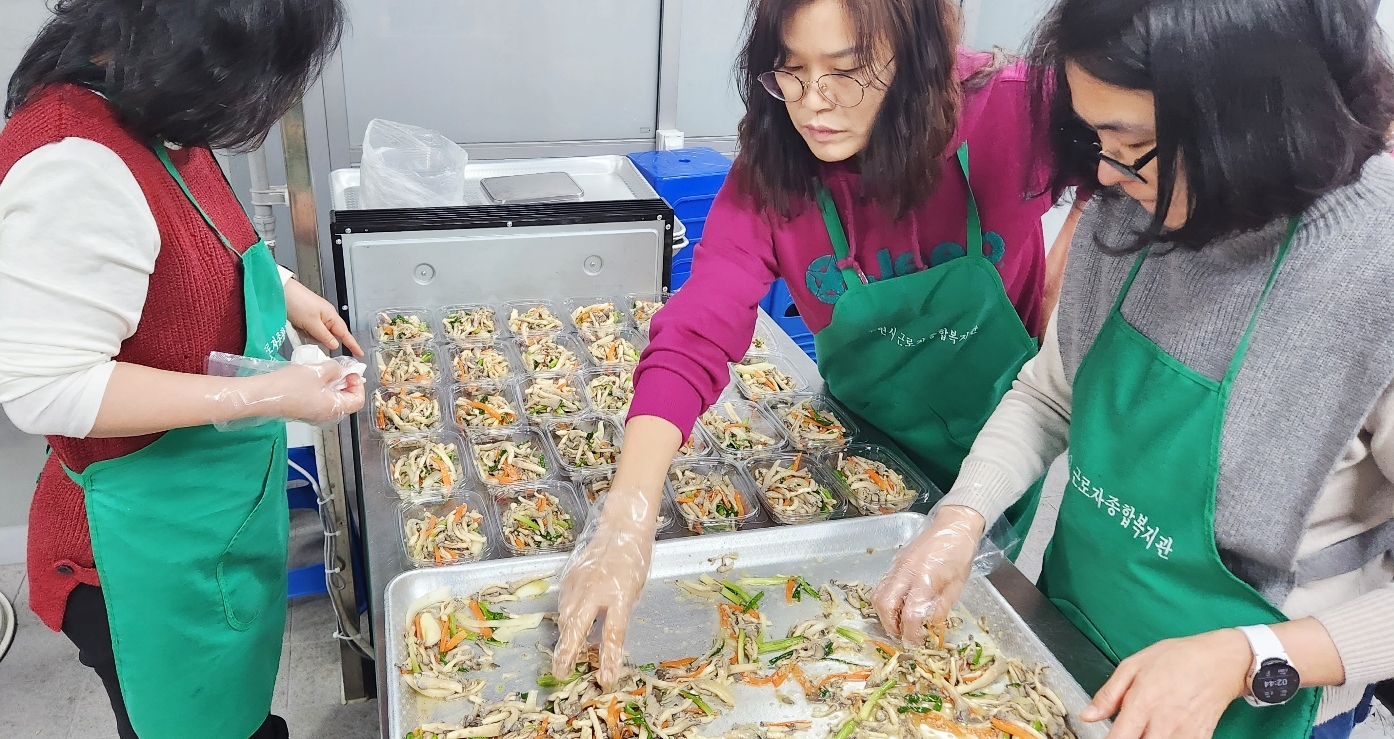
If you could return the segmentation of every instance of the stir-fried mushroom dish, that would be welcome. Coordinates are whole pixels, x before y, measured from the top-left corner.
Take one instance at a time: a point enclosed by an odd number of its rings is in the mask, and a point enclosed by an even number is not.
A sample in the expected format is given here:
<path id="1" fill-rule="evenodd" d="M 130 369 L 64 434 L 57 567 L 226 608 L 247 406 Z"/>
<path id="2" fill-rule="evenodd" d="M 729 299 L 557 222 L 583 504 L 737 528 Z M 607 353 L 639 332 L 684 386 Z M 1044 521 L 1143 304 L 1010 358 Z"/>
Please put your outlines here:
<path id="1" fill-rule="evenodd" d="M 505 353 L 495 346 L 471 346 L 459 348 L 455 353 L 452 362 L 456 381 L 463 382 L 484 379 L 501 379 L 511 374 L 512 370 L 511 364 Z"/>
<path id="2" fill-rule="evenodd" d="M 516 442 L 508 438 L 496 441 L 478 443 L 474 444 L 474 458 L 481 475 L 485 481 L 496 485 L 508 485 L 539 480 L 547 475 L 546 455 L 530 440 Z"/>
<path id="3" fill-rule="evenodd" d="M 635 300 L 631 304 L 631 311 L 636 322 L 641 330 L 647 331 L 653 317 L 665 304 L 659 301 Z"/>
<path id="4" fill-rule="evenodd" d="M 797 381 L 774 364 L 759 358 L 748 358 L 733 366 L 748 398 L 757 399 L 767 394 L 791 392 L 798 388 Z"/>
<path id="5" fill-rule="evenodd" d="M 438 565 L 478 560 L 487 542 L 481 528 L 483 521 L 483 514 L 466 504 L 460 504 L 442 517 L 432 514 L 406 519 L 404 532 L 408 555 L 414 560 L 420 562 L 433 562 Z"/>
<path id="6" fill-rule="evenodd" d="M 374 329 L 374 334 L 379 342 L 388 343 L 422 343 L 431 341 L 434 337 L 427 322 L 418 315 L 407 313 L 381 313 L 378 317 L 378 322 Z"/>
<path id="7" fill-rule="evenodd" d="M 411 439 L 394 443 L 389 450 L 391 479 L 398 491 L 449 490 L 462 479 L 458 451 L 454 443 L 439 441 L 431 439 Z"/>
<path id="8" fill-rule="evenodd" d="M 553 338 L 545 338 L 528 343 L 523 352 L 524 365 L 529 372 L 549 371 L 571 371 L 577 369 L 580 365 L 580 360 L 573 351 Z"/>
<path id="9" fill-rule="evenodd" d="M 563 463 L 573 468 L 592 468 L 617 464 L 621 448 L 613 441 L 614 427 L 608 427 L 605 421 L 596 421 L 594 430 L 587 430 L 575 424 L 561 423 L 552 428 L 553 439 L 557 452 Z"/>
<path id="10" fill-rule="evenodd" d="M 588 502 L 593 505 L 605 494 L 611 490 L 615 473 L 614 469 L 607 469 L 602 471 L 591 472 L 574 480 Z M 672 523 L 673 517 L 665 500 L 660 506 L 656 519 L 656 530 L 661 531 L 665 529 Z"/>
<path id="11" fill-rule="evenodd" d="M 753 337 L 746 355 L 766 355 L 773 352 L 773 346 L 768 338 L 757 332 Z"/>
<path id="12" fill-rule="evenodd" d="M 421 605 L 412 607 L 411 624 L 404 635 L 406 661 L 397 666 L 404 682 L 414 691 L 428 698 L 449 700 L 468 699 L 478 702 L 484 682 L 467 676 L 471 672 L 495 667 L 494 648 L 506 646 L 519 632 L 539 627 L 544 617 L 542 613 L 514 616 L 499 604 L 539 597 L 548 590 L 546 580 L 528 579 L 505 586 L 492 586 L 465 598 L 452 598 L 442 590 L 422 597 Z"/>
<path id="13" fill-rule="evenodd" d="M 463 388 L 455 402 L 455 417 L 458 424 L 463 427 L 484 428 L 510 426 L 518 423 L 519 416 L 503 393 L 487 389 L 472 390 Z"/>
<path id="14" fill-rule="evenodd" d="M 585 405 L 577 389 L 571 383 L 569 377 L 536 377 L 527 384 L 524 391 L 524 404 L 526 413 L 536 416 L 541 415 L 562 416 L 576 414 L 584 410 Z"/>
<path id="15" fill-rule="evenodd" d="M 433 383 L 440 377 L 435 362 L 435 352 L 429 345 L 403 344 L 385 348 L 375 353 L 380 382 L 385 385 L 416 383 Z"/>
<path id="16" fill-rule="evenodd" d="M 560 502 L 557 497 L 543 490 L 527 490 L 510 494 L 507 509 L 500 513 L 503 536 L 509 547 L 519 553 L 529 553 L 569 549 L 576 539 L 576 523 Z"/>
<path id="17" fill-rule="evenodd" d="M 748 416 L 743 417 L 738 413 L 735 405 L 728 401 L 705 412 L 699 419 L 701 424 L 722 449 L 740 452 L 758 451 L 775 446 L 779 443 L 777 439 L 762 433 L 755 429 L 752 418 Z"/>
<path id="18" fill-rule="evenodd" d="M 441 410 L 436 392 L 428 387 L 403 387 L 378 389 L 374 395 L 374 400 L 377 429 L 391 433 L 411 433 L 431 430 L 439 426 L 441 421 Z"/>
<path id="19" fill-rule="evenodd" d="M 590 354 L 599 365 L 638 364 L 641 353 L 630 341 L 616 334 L 607 334 L 590 343 L 588 349 Z"/>
<path id="20" fill-rule="evenodd" d="M 530 335 L 560 331 L 563 327 L 563 323 L 546 306 L 538 305 L 520 313 L 516 308 L 511 311 L 509 323 L 509 328 L 515 335 L 525 338 Z"/>
<path id="21" fill-rule="evenodd" d="M 677 453 L 677 458 L 684 458 L 705 457 L 710 454 L 710 446 L 703 435 L 695 428 L 692 432 Z"/>
<path id="22" fill-rule="evenodd" d="M 860 456 L 839 454 L 835 471 L 846 486 L 850 494 L 850 502 L 863 513 L 868 515 L 892 513 L 904 510 L 917 499 L 919 492 L 909 487 L 901 474 L 883 463 Z"/>
<path id="23" fill-rule="evenodd" d="M 590 379 L 586 387 L 587 395 L 595 409 L 602 412 L 617 413 L 627 412 L 634 397 L 633 370 L 627 368 L 610 373 L 599 374 Z"/>
<path id="24" fill-rule="evenodd" d="M 817 409 L 812 399 L 805 399 L 800 402 L 785 404 L 776 408 L 776 413 L 787 430 L 793 443 L 800 448 L 807 449 L 841 445 L 846 442 L 847 428 L 835 414 Z"/>
<path id="25" fill-rule="evenodd" d="M 730 531 L 739 527 L 739 522 L 750 513 L 741 492 L 728 474 L 719 470 L 704 474 L 692 468 L 683 468 L 669 475 L 674 491 L 674 501 L 692 531 L 699 533 L 706 531 Z"/>
<path id="26" fill-rule="evenodd" d="M 836 501 L 831 490 L 816 480 L 801 454 L 786 463 L 781 457 L 762 468 L 753 465 L 751 471 L 754 476 L 757 487 L 772 515 L 783 523 L 805 522 L 819 518 L 825 518 L 836 509 Z"/>
<path id="27" fill-rule="evenodd" d="M 496 313 L 492 308 L 482 306 L 466 310 L 456 310 L 445 316 L 442 323 L 446 337 L 454 341 L 461 342 L 476 340 L 491 340 L 497 332 Z"/>
<path id="28" fill-rule="evenodd" d="M 622 327 L 622 316 L 614 303 L 607 302 L 580 307 L 572 311 L 571 316 L 577 328 L 583 335 L 595 337 L 614 333 Z"/>

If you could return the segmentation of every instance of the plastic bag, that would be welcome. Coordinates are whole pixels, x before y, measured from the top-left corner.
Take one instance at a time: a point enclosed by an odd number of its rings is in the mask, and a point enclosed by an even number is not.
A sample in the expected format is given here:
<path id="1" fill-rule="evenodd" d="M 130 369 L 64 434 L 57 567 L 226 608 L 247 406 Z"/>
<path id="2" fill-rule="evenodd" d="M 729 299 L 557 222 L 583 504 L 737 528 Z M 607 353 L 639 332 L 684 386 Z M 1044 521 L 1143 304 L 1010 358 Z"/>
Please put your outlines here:
<path id="1" fill-rule="evenodd" d="M 380 119 L 375 119 L 368 124 L 363 143 L 360 195 L 364 207 L 370 209 L 457 206 L 465 205 L 465 179 L 468 156 L 464 150 L 440 132 Z"/>

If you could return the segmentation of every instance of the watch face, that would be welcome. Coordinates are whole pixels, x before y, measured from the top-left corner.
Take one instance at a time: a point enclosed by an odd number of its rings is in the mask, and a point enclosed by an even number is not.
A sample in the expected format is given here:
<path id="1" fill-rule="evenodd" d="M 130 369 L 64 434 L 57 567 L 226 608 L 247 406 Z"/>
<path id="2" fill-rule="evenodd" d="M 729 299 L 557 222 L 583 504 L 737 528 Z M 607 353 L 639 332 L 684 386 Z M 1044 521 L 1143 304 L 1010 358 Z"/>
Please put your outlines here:
<path id="1" fill-rule="evenodd" d="M 1254 698 L 1263 703 L 1272 704 L 1282 704 L 1291 699 L 1300 687 L 1300 678 L 1295 668 L 1281 659 L 1269 659 L 1262 664 L 1254 676 L 1252 684 L 1252 691 Z"/>

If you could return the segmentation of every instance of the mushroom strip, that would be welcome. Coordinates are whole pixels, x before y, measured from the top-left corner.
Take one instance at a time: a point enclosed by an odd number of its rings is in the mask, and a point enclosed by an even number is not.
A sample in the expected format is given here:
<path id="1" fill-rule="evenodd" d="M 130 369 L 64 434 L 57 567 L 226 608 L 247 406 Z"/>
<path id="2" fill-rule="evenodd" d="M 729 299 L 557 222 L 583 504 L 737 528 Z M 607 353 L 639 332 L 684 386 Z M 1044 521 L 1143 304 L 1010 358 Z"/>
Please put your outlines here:
<path id="1" fill-rule="evenodd" d="M 704 527 L 728 529 L 749 513 L 738 489 L 728 476 L 715 472 L 705 475 L 691 469 L 684 469 L 672 477 L 675 503 L 688 522 L 689 528 L 698 533 L 702 532 Z"/>
<path id="2" fill-rule="evenodd" d="M 419 432 L 429 430 L 439 424 L 441 417 L 439 402 L 434 394 L 421 389 L 408 387 L 406 388 L 384 388 L 375 393 L 376 418 L 378 430 L 393 432 Z"/>
<path id="3" fill-rule="evenodd" d="M 879 462 L 858 456 L 838 454 L 836 471 L 851 493 L 851 502 L 865 514 L 882 514 L 900 511 L 912 504 L 918 496 L 918 491 L 909 488 L 904 479 L 898 472 Z"/>
<path id="4" fill-rule="evenodd" d="M 554 442 L 558 453 L 564 461 L 573 467 L 580 468 L 614 465 L 618 460 L 620 449 L 611 439 L 604 421 L 597 421 L 595 431 L 588 431 L 569 424 L 559 424 L 553 428 Z"/>
<path id="5" fill-rule="evenodd" d="M 724 415 L 715 408 L 710 409 L 700 417 L 700 422 L 722 448 L 734 451 L 753 451 L 768 448 L 776 444 L 777 440 L 754 430 L 750 417 L 743 418 L 737 413 L 734 405 L 728 401 L 723 406 Z"/>
<path id="6" fill-rule="evenodd" d="M 592 357 L 601 365 L 638 364 L 640 357 L 640 352 L 630 341 L 615 334 L 607 334 L 590 343 L 588 348 Z"/>
<path id="7" fill-rule="evenodd" d="M 513 549 L 520 552 L 528 553 L 539 550 L 552 550 L 568 548 L 575 541 L 574 521 L 555 496 L 541 490 L 528 490 L 511 497 L 507 510 L 501 514 L 503 535 Z"/>
<path id="8" fill-rule="evenodd" d="M 573 351 L 551 338 L 544 338 L 528 344 L 524 351 L 523 357 L 525 366 L 529 372 L 550 371 L 571 371 L 577 369 L 580 365 L 580 361 Z"/>
<path id="9" fill-rule="evenodd" d="M 658 301 L 634 300 L 631 305 L 632 312 L 635 320 L 641 329 L 647 330 L 653 317 L 665 304 Z"/>
<path id="10" fill-rule="evenodd" d="M 456 380 L 462 382 L 483 379 L 500 379 L 508 376 L 512 371 L 509 359 L 503 352 L 492 346 L 468 347 L 459 349 L 455 354 L 452 363 Z"/>
<path id="11" fill-rule="evenodd" d="M 835 500 L 830 490 L 816 481 L 806 467 L 801 468 L 802 455 L 798 455 L 788 467 L 778 461 L 763 470 L 755 471 L 756 481 L 772 513 L 782 520 L 805 519 L 832 512 L 835 507 Z"/>
<path id="12" fill-rule="evenodd" d="M 411 314 L 398 314 L 380 313 L 378 319 L 378 323 L 374 330 L 376 338 L 381 342 L 428 342 L 434 338 L 427 323 L 419 317 Z"/>
<path id="13" fill-rule="evenodd" d="M 406 544 L 409 556 L 416 561 L 433 561 L 438 565 L 479 559 L 487 542 L 481 530 L 483 514 L 462 503 L 443 517 L 432 515 L 408 519 L 405 524 Z"/>
<path id="14" fill-rule="evenodd" d="M 391 466 L 391 477 L 398 490 L 417 491 L 431 489 L 451 489 L 461 478 L 458 453 L 454 444 L 427 440 L 413 440 L 400 443 L 409 450 L 395 459 Z"/>
<path id="15" fill-rule="evenodd" d="M 499 485 L 505 485 L 540 480 L 547 475 L 545 454 L 535 449 L 532 441 L 515 442 L 506 439 L 498 442 L 476 444 L 475 449 L 475 461 L 485 481 Z"/>
<path id="16" fill-rule="evenodd" d="M 758 359 L 746 359 L 734 366 L 737 375 L 748 391 L 748 395 L 755 397 L 763 393 L 791 392 L 797 388 L 795 380 L 772 363 Z"/>
<path id="17" fill-rule="evenodd" d="M 546 306 L 536 306 L 521 313 L 515 309 L 510 312 L 509 329 L 515 334 L 525 338 L 530 334 L 544 333 L 557 331 L 563 328 L 563 324 L 561 320 L 552 314 Z"/>
<path id="18" fill-rule="evenodd" d="M 612 334 L 621 327 L 621 315 L 614 303 L 600 303 L 592 305 L 580 307 L 574 310 L 571 316 L 578 330 L 588 336 L 598 336 Z"/>
<path id="19" fill-rule="evenodd" d="M 596 409 L 603 412 L 627 412 L 634 396 L 633 370 L 625 368 L 612 374 L 608 373 L 595 376 L 587 385 L 587 395 Z"/>
<path id="20" fill-rule="evenodd" d="M 518 414 L 502 394 L 485 391 L 475 395 L 467 394 L 455 400 L 455 417 L 458 424 L 463 427 L 486 428 L 509 426 L 518 423 Z"/>
<path id="21" fill-rule="evenodd" d="M 537 377 L 533 379 L 527 386 L 524 393 L 524 403 L 526 412 L 533 415 L 551 415 L 560 416 L 580 413 L 584 408 L 584 404 L 576 390 L 569 382 L 568 378 Z"/>
<path id="22" fill-rule="evenodd" d="M 385 385 L 412 383 L 434 383 L 438 378 L 438 372 L 434 363 L 435 353 L 429 346 L 405 344 L 378 351 L 376 355 L 380 382 Z"/>
<path id="23" fill-rule="evenodd" d="M 497 331 L 495 310 L 487 307 L 479 307 L 469 310 L 458 310 L 447 315 L 443 320 L 443 327 L 447 338 L 457 341 L 477 340 L 481 339 L 485 340 L 492 339 Z"/>
<path id="24" fill-rule="evenodd" d="M 807 399 L 795 404 L 789 404 L 777 409 L 781 420 L 795 444 L 801 447 L 813 447 L 842 444 L 846 439 L 847 429 L 835 415 L 815 408 L 812 400 Z"/>

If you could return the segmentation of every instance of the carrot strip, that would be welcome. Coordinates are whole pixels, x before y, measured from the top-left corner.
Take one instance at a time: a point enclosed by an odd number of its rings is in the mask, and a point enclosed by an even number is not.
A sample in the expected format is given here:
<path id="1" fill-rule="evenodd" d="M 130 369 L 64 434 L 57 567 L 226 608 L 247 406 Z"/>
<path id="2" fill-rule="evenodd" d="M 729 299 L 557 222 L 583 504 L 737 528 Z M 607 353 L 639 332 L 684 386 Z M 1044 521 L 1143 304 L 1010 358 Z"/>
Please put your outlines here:
<path id="1" fill-rule="evenodd" d="M 687 657 L 689 658 L 660 662 L 658 663 L 658 667 L 663 668 L 673 668 L 686 667 L 696 662 L 698 658 L 694 657 Z"/>
<path id="2" fill-rule="evenodd" d="M 446 652 L 446 646 L 449 636 L 449 617 L 440 617 L 441 633 L 441 637 L 438 645 L 440 653 L 443 656 Z"/>
<path id="3" fill-rule="evenodd" d="M 478 620 L 482 622 L 487 620 L 478 602 L 471 600 L 469 603 L 469 607 L 472 613 Z M 481 627 L 481 634 L 486 638 L 491 638 L 493 632 L 491 627 Z"/>
<path id="4" fill-rule="evenodd" d="M 485 412 L 495 420 L 502 421 L 502 416 L 493 408 L 483 403 L 471 400 L 467 404 L 471 407 Z"/>
<path id="5" fill-rule="evenodd" d="M 793 577 L 786 581 L 785 592 L 785 596 L 786 604 L 793 604 L 793 596 L 796 586 L 796 581 Z"/>
<path id="6" fill-rule="evenodd" d="M 793 471 L 798 471 L 801 463 L 802 457 L 802 451 L 796 457 L 792 464 L 791 469 Z"/>
<path id="7" fill-rule="evenodd" d="M 991 722 L 992 726 L 999 731 L 1004 732 L 1018 739 L 1035 739 L 1034 735 L 1023 727 L 1011 722 L 996 717 L 992 717 Z"/>
<path id="8" fill-rule="evenodd" d="M 889 483 L 873 469 L 868 468 L 867 472 L 869 476 L 880 489 L 884 491 L 890 489 Z"/>
<path id="9" fill-rule="evenodd" d="M 815 693 L 814 687 L 811 683 L 798 664 L 794 662 L 789 669 L 792 676 L 805 692 L 806 698 L 810 701 L 814 699 Z"/>
<path id="10" fill-rule="evenodd" d="M 461 505 L 454 510 L 452 515 L 454 523 L 458 525 L 461 521 L 466 511 L 467 506 Z"/>
<path id="11" fill-rule="evenodd" d="M 817 683 L 817 687 L 821 688 L 825 686 L 836 679 L 853 680 L 865 680 L 869 678 L 871 674 L 871 670 L 862 670 L 853 672 L 835 673 L 826 676 Z"/>
<path id="12" fill-rule="evenodd" d="M 897 654 L 898 650 L 893 646 L 884 642 L 873 640 L 867 640 L 879 650 L 886 654 L 887 657 Z"/>
<path id="13" fill-rule="evenodd" d="M 612 698 L 606 713 L 606 721 L 609 732 L 610 739 L 619 739 L 619 706 L 617 701 Z"/>

